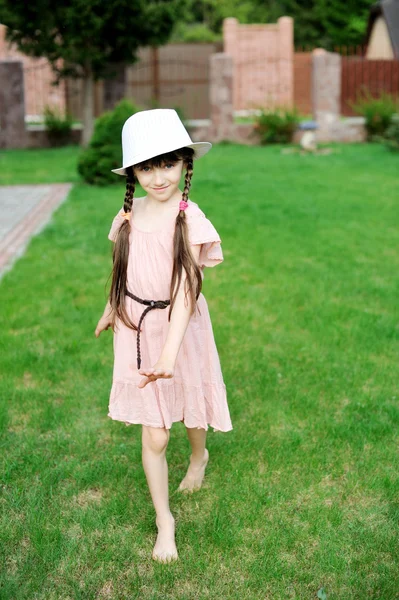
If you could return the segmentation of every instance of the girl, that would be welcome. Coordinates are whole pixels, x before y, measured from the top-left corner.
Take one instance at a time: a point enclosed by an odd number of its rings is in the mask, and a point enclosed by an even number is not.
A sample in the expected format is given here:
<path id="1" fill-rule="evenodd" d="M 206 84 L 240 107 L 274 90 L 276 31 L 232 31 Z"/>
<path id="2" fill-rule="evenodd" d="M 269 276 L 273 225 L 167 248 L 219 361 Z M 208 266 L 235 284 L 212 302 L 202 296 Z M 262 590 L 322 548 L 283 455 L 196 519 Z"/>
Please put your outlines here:
<path id="1" fill-rule="evenodd" d="M 166 451 L 172 423 L 181 421 L 185 424 L 192 451 L 188 470 L 178 489 L 191 492 L 201 487 L 209 455 L 205 446 L 208 423 L 216 431 L 228 431 L 232 429 L 225 389 L 206 301 L 201 292 L 204 265 L 211 267 L 223 261 L 219 235 L 199 207 L 188 198 L 193 170 L 193 159 L 203 156 L 212 146 L 207 142 L 193 143 L 175 111 L 170 109 L 156 109 L 136 113 L 125 122 L 122 133 L 123 167 L 112 171 L 127 177 L 124 205 L 114 219 L 108 236 L 113 242 L 113 276 L 108 302 L 95 330 L 96 337 L 111 326 L 114 332 L 114 369 L 108 417 L 128 424 L 142 424 L 142 461 L 155 510 L 158 535 L 152 554 L 154 560 L 169 562 L 178 558 L 175 542 L 175 523 L 169 507 Z M 133 198 L 137 180 L 146 194 L 143 198 Z M 185 168 L 184 191 L 178 188 Z"/>

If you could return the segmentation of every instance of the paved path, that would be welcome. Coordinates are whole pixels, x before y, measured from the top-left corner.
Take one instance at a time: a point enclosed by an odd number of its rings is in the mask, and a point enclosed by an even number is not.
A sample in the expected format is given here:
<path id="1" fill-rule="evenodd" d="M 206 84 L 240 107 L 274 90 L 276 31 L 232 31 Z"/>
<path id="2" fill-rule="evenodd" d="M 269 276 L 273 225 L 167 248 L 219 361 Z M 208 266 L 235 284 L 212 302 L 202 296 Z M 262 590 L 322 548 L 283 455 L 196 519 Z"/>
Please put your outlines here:
<path id="1" fill-rule="evenodd" d="M 31 237 L 40 232 L 49 221 L 53 212 L 66 198 L 73 184 L 29 185 L 17 186 L 0 186 L 0 278 L 10 269 L 16 259 L 23 254 Z"/>

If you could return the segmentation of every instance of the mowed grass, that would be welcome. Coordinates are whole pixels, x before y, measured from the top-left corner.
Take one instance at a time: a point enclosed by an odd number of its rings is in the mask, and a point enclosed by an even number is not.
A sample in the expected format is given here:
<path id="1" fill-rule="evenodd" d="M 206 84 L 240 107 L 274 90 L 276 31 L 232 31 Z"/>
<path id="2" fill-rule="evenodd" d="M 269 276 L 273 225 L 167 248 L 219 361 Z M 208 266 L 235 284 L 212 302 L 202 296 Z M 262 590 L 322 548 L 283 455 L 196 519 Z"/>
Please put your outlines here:
<path id="1" fill-rule="evenodd" d="M 0 185 L 36 184 L 47 183 L 74 182 L 79 181 L 79 176 L 76 169 L 77 158 L 80 151 L 79 146 L 66 146 L 56 150 L 52 149 L 43 149 L 39 151 L 35 149 L 27 150 L 0 150 Z"/>
<path id="2" fill-rule="evenodd" d="M 94 329 L 106 301 L 105 285 L 111 268 L 111 248 L 106 233 L 123 200 L 123 187 L 95 188 L 78 183 L 45 230 L 30 243 L 27 253 L 1 281 L 1 415 L 2 447 L 1 598 L 46 600 L 65 599 L 312 599 L 326 595 L 328 600 L 391 600 L 399 597 L 398 553 L 399 495 L 398 457 L 399 243 L 398 158 L 376 145 L 335 146 L 330 156 L 281 155 L 280 149 L 219 145 L 196 164 L 191 199 L 199 203 L 222 236 L 225 263 L 205 273 L 204 293 L 208 301 L 227 388 L 234 431 L 208 434 L 210 461 L 202 490 L 188 497 L 175 492 L 188 467 L 189 448 L 183 424 L 173 424 L 168 450 L 171 510 L 175 516 L 179 561 L 171 565 L 155 564 L 150 557 L 156 534 L 154 513 L 141 462 L 141 428 L 109 420 L 107 412 L 113 360 L 111 331 L 94 338 Z M 15 183 L 19 182 L 20 160 L 15 160 Z M 39 151 L 34 164 L 40 168 Z"/>

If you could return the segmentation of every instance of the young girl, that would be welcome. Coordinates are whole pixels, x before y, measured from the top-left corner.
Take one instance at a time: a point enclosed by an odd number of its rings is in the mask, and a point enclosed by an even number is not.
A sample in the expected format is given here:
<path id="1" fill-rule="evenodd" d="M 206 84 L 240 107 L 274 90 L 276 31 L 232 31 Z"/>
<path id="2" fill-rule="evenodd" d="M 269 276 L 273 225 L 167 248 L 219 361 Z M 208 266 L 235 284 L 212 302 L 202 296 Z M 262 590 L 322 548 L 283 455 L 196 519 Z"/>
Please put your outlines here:
<path id="1" fill-rule="evenodd" d="M 178 558 L 175 542 L 175 523 L 169 507 L 166 451 L 173 422 L 182 421 L 185 425 L 192 451 L 188 470 L 178 489 L 191 492 L 201 487 L 209 455 L 205 447 L 208 424 L 216 431 L 228 431 L 232 429 L 225 389 L 206 300 L 201 293 L 204 266 L 214 267 L 223 260 L 218 233 L 197 205 L 188 198 L 193 170 L 193 159 L 199 158 L 211 149 L 209 142 L 193 143 L 175 111 L 166 108 L 137 112 L 125 122 L 122 133 L 123 167 L 112 171 L 127 177 L 124 205 L 114 219 L 108 236 L 113 242 L 113 276 L 109 299 L 95 332 L 96 337 L 111 326 L 114 332 L 114 369 L 108 416 L 125 424 L 142 424 L 142 461 L 155 510 L 158 534 L 152 556 L 155 561 L 169 562 Z M 133 198 L 137 180 L 146 194 L 143 198 Z M 185 175 L 183 192 L 178 188 L 184 169 Z"/>

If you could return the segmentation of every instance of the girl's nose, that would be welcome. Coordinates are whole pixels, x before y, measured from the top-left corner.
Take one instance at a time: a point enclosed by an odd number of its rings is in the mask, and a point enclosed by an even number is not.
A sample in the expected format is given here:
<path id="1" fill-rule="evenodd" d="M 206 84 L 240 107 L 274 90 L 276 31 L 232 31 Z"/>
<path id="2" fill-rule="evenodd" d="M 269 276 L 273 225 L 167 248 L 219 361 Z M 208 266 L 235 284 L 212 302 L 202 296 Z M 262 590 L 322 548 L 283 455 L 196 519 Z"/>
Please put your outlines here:
<path id="1" fill-rule="evenodd" d="M 154 180 L 154 185 L 160 188 L 165 181 L 163 170 L 161 169 L 156 168 L 155 170 L 154 168 L 154 175 L 153 182 Z"/>

